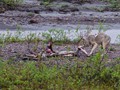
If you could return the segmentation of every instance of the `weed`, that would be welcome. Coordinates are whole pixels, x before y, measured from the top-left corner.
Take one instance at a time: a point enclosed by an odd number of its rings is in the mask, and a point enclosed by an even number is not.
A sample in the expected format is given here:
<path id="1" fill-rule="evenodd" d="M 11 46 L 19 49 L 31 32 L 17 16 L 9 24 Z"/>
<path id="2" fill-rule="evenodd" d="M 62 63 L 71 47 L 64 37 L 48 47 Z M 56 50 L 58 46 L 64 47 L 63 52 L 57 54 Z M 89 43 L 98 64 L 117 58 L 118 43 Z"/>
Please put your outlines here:
<path id="1" fill-rule="evenodd" d="M 42 35 L 43 39 L 48 41 L 52 36 L 53 40 L 54 41 L 59 42 L 63 42 L 70 41 L 67 36 L 66 32 L 64 30 L 52 29 L 50 30 L 47 31 L 49 32 L 42 33 Z"/>
<path id="2" fill-rule="evenodd" d="M 111 51 L 115 51 L 116 49 L 112 47 L 110 47 L 109 50 Z"/>
<path id="3" fill-rule="evenodd" d="M 120 43 L 120 36 L 119 34 L 116 38 L 116 41 L 119 45 Z"/>
<path id="4" fill-rule="evenodd" d="M 23 2 L 23 0 L 3 0 L 0 2 L 2 2 L 7 5 L 10 6 L 14 6 Z"/>
<path id="5" fill-rule="evenodd" d="M 114 8 L 120 9 L 120 1 L 118 0 L 106 0 L 111 3 L 111 7 Z"/>
<path id="6" fill-rule="evenodd" d="M 55 65 L 51 65 L 53 66 L 43 64 L 42 62 L 40 63 L 32 61 L 22 62 L 24 61 L 19 62 L 9 63 L 8 61 L 4 61 L 0 60 L 0 83 L 1 89 L 28 89 L 32 90 L 39 89 L 50 90 L 48 89 L 67 90 L 79 90 L 83 89 L 102 90 L 104 89 L 115 90 L 113 89 L 118 90 L 120 89 L 120 66 L 118 63 L 114 64 L 115 65 L 106 66 L 107 62 L 106 64 L 104 60 L 102 60 L 101 53 L 97 53 L 96 55 L 89 58 L 83 62 L 81 62 L 76 58 L 76 61 L 79 61 L 71 67 L 71 64 L 69 67 L 69 64 L 62 66 L 58 67 Z M 51 59 L 62 59 L 67 60 L 70 58 L 55 57 Z M 117 59 L 117 63 L 119 61 L 119 59 Z M 14 61 L 9 61 L 12 62 Z"/>
<path id="7" fill-rule="evenodd" d="M 54 0 L 41 0 L 43 1 L 42 4 L 46 6 L 50 5 L 50 3 Z"/>
<path id="8" fill-rule="evenodd" d="M 120 1 L 118 0 L 103 0 L 101 1 L 106 1 L 110 3 L 110 8 L 112 8 L 114 10 L 119 10 L 120 8 Z"/>

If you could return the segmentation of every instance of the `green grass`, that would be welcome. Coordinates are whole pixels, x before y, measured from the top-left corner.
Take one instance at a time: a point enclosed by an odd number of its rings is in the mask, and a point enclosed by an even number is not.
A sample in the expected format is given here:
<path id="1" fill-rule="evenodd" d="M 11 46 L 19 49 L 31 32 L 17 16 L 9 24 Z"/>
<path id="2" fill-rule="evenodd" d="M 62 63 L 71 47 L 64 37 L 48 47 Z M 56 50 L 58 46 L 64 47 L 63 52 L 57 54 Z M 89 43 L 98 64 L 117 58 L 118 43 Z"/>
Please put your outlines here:
<path id="1" fill-rule="evenodd" d="M 5 61 L 1 59 L 0 60 L 0 87 L 4 90 L 38 90 L 36 89 L 41 90 L 39 89 L 46 90 L 95 90 L 119 90 L 120 88 L 120 68 L 119 61 L 120 63 L 120 58 L 116 58 L 118 59 L 111 61 L 113 62 L 107 62 L 108 60 L 107 56 L 103 59 L 101 56 L 101 52 L 100 52 L 96 54 L 96 55 L 89 58 L 87 60 L 81 61 L 77 58 L 73 57 L 72 58 L 68 57 L 67 58 L 63 57 L 58 57 L 46 58 L 44 62 L 44 60 L 40 58 L 40 60 L 36 61 L 21 61 L 23 60 L 18 61 L 10 60 Z M 9 32 L 8 30 L 7 35 L 3 34 L 1 34 L 0 39 L 1 44 L 4 45 L 7 43 L 27 41 L 29 45 L 30 42 L 35 42 L 35 47 L 33 48 L 37 48 L 39 40 L 42 40 L 39 38 L 39 34 L 37 35 L 33 33 L 31 33 L 23 38 L 21 37 L 22 35 L 22 31 L 17 30 L 13 37 Z M 63 42 L 69 40 L 66 36 L 66 33 L 62 30 L 49 30 L 51 31 L 42 34 L 44 39 L 47 41 L 52 35 L 54 41 L 59 41 Z M 61 65 L 55 62 L 59 62 L 64 63 Z M 76 33 L 78 32 L 76 29 Z M 74 61 L 74 65 L 73 63 L 72 61 Z M 101 26 L 100 31 L 102 28 Z"/>
<path id="2" fill-rule="evenodd" d="M 105 1 L 109 3 L 110 3 L 110 7 L 107 8 L 112 8 L 114 10 L 120 10 L 120 0 L 102 0 L 100 1 Z"/>
<path id="3" fill-rule="evenodd" d="M 2 2 L 7 5 L 12 6 L 14 6 L 22 3 L 24 1 L 22 0 L 1 0 L 0 2 Z"/>
<path id="4" fill-rule="evenodd" d="M 68 37 L 66 32 L 63 30 L 55 29 L 51 29 L 47 31 L 49 32 L 37 33 L 38 34 L 34 33 L 30 33 L 24 36 L 24 31 L 22 31 L 22 30 L 18 28 L 18 30 L 14 32 L 14 36 L 8 29 L 5 34 L 0 34 L 0 44 L 3 44 L 4 45 L 8 43 L 19 42 L 29 42 L 27 43 L 34 42 L 40 42 L 38 41 L 48 42 L 48 41 L 51 37 L 53 38 L 53 42 L 58 44 L 69 43 L 77 43 L 80 39 L 80 37 L 78 31 L 76 30 L 75 34 L 76 36 L 77 37 L 72 40 Z M 68 33 L 72 32 L 73 31 L 69 31 Z"/>
<path id="5" fill-rule="evenodd" d="M 120 43 L 120 36 L 119 34 L 116 38 L 116 41 L 119 45 Z"/>
<path id="6" fill-rule="evenodd" d="M 83 62 L 80 62 L 80 61 L 73 65 L 72 67 L 68 65 L 64 65 L 59 67 L 56 65 L 52 65 L 52 66 L 44 64 L 41 62 L 28 61 L 24 62 L 24 61 L 17 62 L 11 61 L 13 60 L 3 61 L 1 59 L 0 64 L 0 86 L 2 90 L 119 90 L 120 88 L 120 65 L 118 64 L 117 64 L 113 66 L 104 66 L 107 64 L 103 61 L 101 61 L 102 59 L 100 53 L 97 53 L 95 56 L 91 57 Z M 119 60 L 115 60 L 116 64 L 120 59 L 119 58 Z M 69 58 L 64 58 L 64 60 L 67 60 Z"/>
<path id="7" fill-rule="evenodd" d="M 87 59 L 88 60 L 81 61 L 77 58 L 73 57 L 72 58 L 68 57 L 67 58 L 63 57 L 58 57 L 46 58 L 45 61 L 44 60 L 40 58 L 40 60 L 36 61 L 21 61 L 23 60 L 18 61 L 10 60 L 4 60 L 0 59 L 0 88 L 3 90 L 119 90 L 120 88 L 120 66 L 119 61 L 120 63 L 120 58 L 115 59 L 111 62 L 107 62 L 108 60 L 107 55 L 104 59 L 100 56 L 102 52 L 100 52 L 95 55 Z M 1 44 L 5 45 L 7 43 L 16 42 L 27 41 L 28 43 L 33 42 L 35 42 L 35 48 L 39 45 L 37 44 L 41 39 L 39 38 L 39 34 L 37 35 L 33 33 L 31 33 L 23 38 L 21 37 L 22 35 L 22 31 L 19 31 L 19 28 L 14 35 L 13 37 L 9 31 L 8 30 L 7 35 L 3 34 L 0 35 L 0 40 Z M 52 37 L 54 41 L 58 41 L 65 42 L 69 41 L 69 38 L 67 38 L 66 34 L 67 33 L 62 30 L 49 30 L 48 32 L 44 33 L 42 33 L 43 39 L 47 40 Z M 57 63 L 59 63 L 58 59 L 62 63 L 64 64 L 61 65 Z M 103 27 L 101 26 L 99 31 L 103 30 Z M 76 33 L 78 32 L 76 29 Z M 75 63 L 71 62 L 74 61 Z M 65 65 L 64 62 L 65 60 Z"/>
<path id="8" fill-rule="evenodd" d="M 118 0 L 106 0 L 111 3 L 111 7 L 113 8 L 120 9 L 120 1 Z"/>

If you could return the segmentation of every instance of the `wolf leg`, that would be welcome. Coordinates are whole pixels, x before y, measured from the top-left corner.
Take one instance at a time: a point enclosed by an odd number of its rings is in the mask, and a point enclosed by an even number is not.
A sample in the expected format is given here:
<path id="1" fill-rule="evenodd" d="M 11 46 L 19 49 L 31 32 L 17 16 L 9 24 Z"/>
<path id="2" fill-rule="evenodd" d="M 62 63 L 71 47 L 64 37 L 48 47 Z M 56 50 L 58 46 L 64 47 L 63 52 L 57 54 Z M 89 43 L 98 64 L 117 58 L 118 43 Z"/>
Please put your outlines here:
<path id="1" fill-rule="evenodd" d="M 103 42 L 102 44 L 103 46 L 104 53 L 105 55 L 108 51 L 109 43 L 111 42 Z"/>
<path id="2" fill-rule="evenodd" d="M 91 50 L 90 54 L 87 56 L 90 56 L 97 47 L 98 45 L 96 42 Z"/>
<path id="3" fill-rule="evenodd" d="M 88 56 L 88 54 L 86 50 L 82 49 L 83 46 L 78 46 L 78 50 L 80 50 L 85 54 Z"/>

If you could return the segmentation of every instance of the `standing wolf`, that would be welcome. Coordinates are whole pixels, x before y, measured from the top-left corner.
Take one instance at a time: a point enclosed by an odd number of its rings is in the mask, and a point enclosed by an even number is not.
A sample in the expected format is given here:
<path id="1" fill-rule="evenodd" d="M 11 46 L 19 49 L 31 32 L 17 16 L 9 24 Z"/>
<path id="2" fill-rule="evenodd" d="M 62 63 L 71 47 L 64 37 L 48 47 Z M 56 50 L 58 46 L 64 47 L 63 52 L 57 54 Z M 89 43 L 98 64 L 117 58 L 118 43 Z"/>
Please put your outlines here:
<path id="1" fill-rule="evenodd" d="M 88 30 L 86 37 L 84 38 L 82 37 L 79 43 L 79 45 L 84 47 L 88 46 L 92 46 L 92 48 L 89 54 L 86 55 L 90 56 L 97 47 L 98 45 L 102 45 L 102 46 L 104 50 L 108 48 L 108 44 L 109 45 L 111 40 L 110 36 L 109 36 L 102 32 L 99 32 L 96 36 L 94 35 L 90 35 L 90 33 Z"/>

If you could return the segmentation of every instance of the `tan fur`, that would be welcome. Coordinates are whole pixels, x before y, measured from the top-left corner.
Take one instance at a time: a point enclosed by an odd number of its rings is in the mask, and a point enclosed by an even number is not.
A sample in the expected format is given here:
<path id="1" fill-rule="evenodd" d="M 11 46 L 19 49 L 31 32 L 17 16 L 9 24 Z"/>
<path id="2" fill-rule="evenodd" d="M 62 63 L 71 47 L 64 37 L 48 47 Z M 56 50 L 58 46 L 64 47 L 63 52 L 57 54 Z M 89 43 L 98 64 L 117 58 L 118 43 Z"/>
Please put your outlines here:
<path id="1" fill-rule="evenodd" d="M 93 35 L 89 35 L 84 39 L 83 37 L 79 43 L 80 47 L 81 45 L 86 46 L 92 46 L 92 48 L 89 54 L 87 55 L 90 56 L 97 47 L 98 45 L 102 45 L 103 49 L 105 50 L 108 46 L 109 45 L 111 40 L 110 36 L 109 36 L 104 33 L 100 33 L 102 32 L 98 33 L 98 35 L 97 36 Z"/>

